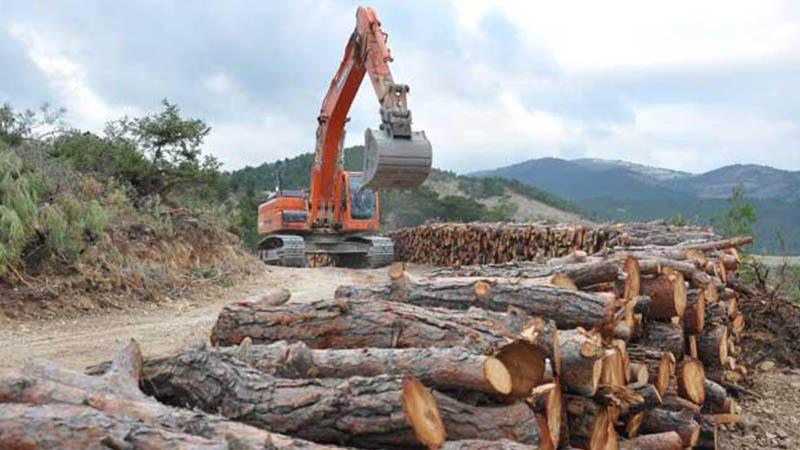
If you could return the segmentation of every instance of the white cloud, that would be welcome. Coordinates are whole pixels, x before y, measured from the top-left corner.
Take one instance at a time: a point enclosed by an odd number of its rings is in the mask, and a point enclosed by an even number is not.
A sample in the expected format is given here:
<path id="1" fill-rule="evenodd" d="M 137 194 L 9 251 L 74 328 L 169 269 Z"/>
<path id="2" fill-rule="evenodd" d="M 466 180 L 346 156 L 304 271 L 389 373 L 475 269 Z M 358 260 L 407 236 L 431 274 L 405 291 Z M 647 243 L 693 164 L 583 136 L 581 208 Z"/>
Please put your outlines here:
<path id="1" fill-rule="evenodd" d="M 67 109 L 67 116 L 74 125 L 95 131 L 101 130 L 106 122 L 127 115 L 134 115 L 140 112 L 138 108 L 126 105 L 112 105 L 107 102 L 92 89 L 87 80 L 86 69 L 75 59 L 76 43 L 65 36 L 52 34 L 33 27 L 17 24 L 9 27 L 9 35 L 23 43 L 31 60 L 48 81 L 55 98 L 52 103 Z"/>

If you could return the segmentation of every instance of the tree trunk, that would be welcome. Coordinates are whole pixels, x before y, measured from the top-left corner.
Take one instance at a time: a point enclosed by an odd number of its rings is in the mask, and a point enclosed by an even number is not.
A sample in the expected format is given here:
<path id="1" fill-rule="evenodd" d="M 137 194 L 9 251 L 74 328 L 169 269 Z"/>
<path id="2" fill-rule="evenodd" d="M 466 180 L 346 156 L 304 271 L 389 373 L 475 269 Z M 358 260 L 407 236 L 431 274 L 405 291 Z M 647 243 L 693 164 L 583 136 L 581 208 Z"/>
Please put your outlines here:
<path id="1" fill-rule="evenodd" d="M 706 329 L 703 334 L 699 335 L 697 338 L 698 356 L 708 369 L 719 369 L 724 368 L 728 358 L 727 345 L 728 335 L 726 326 L 722 325 L 718 325 Z"/>
<path id="2" fill-rule="evenodd" d="M 599 335 L 588 333 L 581 329 L 559 331 L 558 346 L 554 362 L 559 379 L 566 391 L 585 396 L 593 396 L 597 390 L 600 381 L 605 353 Z"/>
<path id="3" fill-rule="evenodd" d="M 616 281 L 619 269 L 614 262 L 606 260 L 590 262 L 573 264 L 551 265 L 547 263 L 539 263 L 528 261 L 517 261 L 500 264 L 470 266 L 434 269 L 428 276 L 438 278 L 442 277 L 451 278 L 455 277 L 532 278 L 545 278 L 560 274 L 570 279 L 578 288 L 582 289 L 593 285 Z"/>
<path id="4" fill-rule="evenodd" d="M 705 321 L 705 290 L 692 290 L 687 295 L 687 305 L 683 316 L 684 330 L 687 335 L 697 335 L 703 332 Z"/>
<path id="5" fill-rule="evenodd" d="M 517 316 L 476 309 L 460 312 L 423 308 L 412 305 L 372 300 L 339 300 L 324 300 L 306 304 L 289 304 L 273 307 L 263 307 L 258 304 L 235 304 L 226 306 L 220 314 L 211 334 L 212 343 L 223 346 L 237 345 L 246 337 L 250 337 L 255 344 L 266 344 L 283 340 L 304 342 L 311 348 L 360 348 L 365 347 L 386 348 L 463 346 L 479 352 L 487 352 L 507 343 L 523 329 L 527 319 Z"/>
<path id="6" fill-rule="evenodd" d="M 640 436 L 620 442 L 619 449 L 622 450 L 681 450 L 684 448 L 681 437 L 678 433 L 671 431 L 667 432 L 644 435 Z"/>
<path id="7" fill-rule="evenodd" d="M 197 350 L 147 365 L 143 383 L 149 393 L 164 403 L 184 405 L 218 413 L 233 420 L 319 442 L 341 443 L 369 447 L 394 446 L 414 446 L 419 444 L 414 432 L 407 422 L 405 411 L 424 410 L 426 400 L 418 396 L 406 396 L 399 378 L 385 375 L 371 378 L 355 377 L 347 379 L 279 379 L 255 370 L 232 357 L 221 353 Z M 538 437 L 532 411 L 523 404 L 492 408 L 469 406 L 440 394 L 433 394 L 448 434 L 453 439 L 493 438 L 509 438 L 525 443 L 537 443 Z M 413 404 L 404 408 L 404 400 Z"/>
<path id="8" fill-rule="evenodd" d="M 680 435 L 684 447 L 692 447 L 697 443 L 700 431 L 700 426 L 694 419 L 692 413 L 688 411 L 678 412 L 673 412 L 660 408 L 655 408 L 645 412 L 642 423 L 641 430 L 646 433 L 659 433 L 673 431 Z"/>
<path id="9" fill-rule="evenodd" d="M 570 444 L 580 448 L 595 450 L 610 448 L 616 448 L 617 437 L 613 421 L 609 414 L 607 407 L 599 405 L 592 400 L 584 397 L 567 396 L 566 403 L 566 408 L 569 424 Z"/>
<path id="10" fill-rule="evenodd" d="M 475 439 L 475 440 L 446 441 L 440 450 L 538 450 L 541 447 L 523 444 L 508 440 L 502 440 L 492 441 Z"/>
<path id="11" fill-rule="evenodd" d="M 519 310 L 531 316 L 536 316 L 555 321 L 558 327 L 566 329 L 581 326 L 587 328 L 600 328 L 613 323 L 614 301 L 607 296 L 548 286 L 532 285 L 504 280 L 497 281 L 472 279 L 463 280 L 451 279 L 414 280 L 406 275 L 402 283 L 397 283 L 392 289 L 391 300 L 426 307 L 439 307 L 460 310 L 477 307 L 493 311 L 505 312 L 512 308 Z M 337 298 L 344 298 L 345 289 L 337 289 Z"/>
<path id="12" fill-rule="evenodd" d="M 641 294 L 651 297 L 652 301 L 649 307 L 648 317 L 654 319 L 669 319 L 673 317 L 682 317 L 686 307 L 686 295 L 683 277 L 680 272 L 665 268 L 660 275 L 653 277 L 643 277 L 641 281 Z"/>
<path id="13" fill-rule="evenodd" d="M 122 416 L 112 416 L 87 406 L 63 404 L 34 405 L 26 404 L 4 404 L 0 409 L 0 448 L 11 449 L 107 450 L 115 448 L 126 449 L 162 448 L 192 450 L 224 450 L 229 448 L 225 441 L 211 440 L 183 433 L 171 431 Z"/>
<path id="14" fill-rule="evenodd" d="M 670 322 L 649 321 L 645 328 L 645 336 L 640 340 L 640 344 L 654 348 L 658 348 L 672 353 L 678 361 L 683 357 L 685 348 L 683 326 Z"/>
<path id="15" fill-rule="evenodd" d="M 674 375 L 676 361 L 673 354 L 656 348 L 644 346 L 640 344 L 633 344 L 627 346 L 626 350 L 630 361 L 642 363 L 648 366 L 650 377 L 650 383 L 654 385 L 661 396 L 665 394 L 669 385 L 670 378 Z"/>
<path id="16" fill-rule="evenodd" d="M 375 348 L 351 349 L 311 349 L 302 342 L 289 343 L 283 340 L 269 345 L 253 345 L 245 352 L 230 348 L 220 350 L 232 354 L 256 369 L 279 378 L 347 378 L 355 376 L 372 377 L 380 375 L 411 375 L 427 386 L 439 389 L 464 389 L 490 393 L 510 394 L 512 374 L 502 362 L 493 356 L 477 354 L 462 347 L 389 349 Z M 522 378 L 533 375 L 529 373 L 513 375 Z"/>
<path id="17" fill-rule="evenodd" d="M 110 368 L 103 377 L 93 377 L 45 363 L 27 366 L 21 374 L 7 374 L 0 377 L 0 403 L 21 403 L 43 407 L 52 404 L 60 404 L 84 407 L 89 406 L 100 413 L 125 421 L 134 420 L 142 424 L 159 428 L 171 433 L 185 433 L 215 442 L 224 448 L 234 447 L 243 450 L 263 450 L 266 442 L 278 449 L 322 450 L 334 448 L 266 431 L 240 423 L 227 420 L 219 416 L 181 408 L 174 408 L 155 401 L 138 390 L 141 373 L 141 354 L 137 343 L 132 340 L 129 345 L 115 356 Z M 55 448 L 70 448 L 68 442 L 53 443 Z M 81 430 L 81 435 L 98 432 L 90 427 Z M 3 405 L 0 410 L 10 406 Z"/>

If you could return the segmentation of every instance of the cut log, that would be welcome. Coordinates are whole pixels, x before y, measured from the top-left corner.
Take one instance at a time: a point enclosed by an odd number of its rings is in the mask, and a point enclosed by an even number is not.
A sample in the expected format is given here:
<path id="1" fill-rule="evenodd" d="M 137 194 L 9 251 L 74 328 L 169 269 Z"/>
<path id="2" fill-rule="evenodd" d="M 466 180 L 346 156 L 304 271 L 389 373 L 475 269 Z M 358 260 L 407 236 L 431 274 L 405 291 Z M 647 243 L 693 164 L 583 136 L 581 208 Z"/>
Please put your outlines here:
<path id="1" fill-rule="evenodd" d="M 466 389 L 489 393 L 510 394 L 512 377 L 522 379 L 531 378 L 533 384 L 538 381 L 537 374 L 544 369 L 511 374 L 508 368 L 498 359 L 492 356 L 476 354 L 462 347 L 438 348 L 383 349 L 377 348 L 351 349 L 311 349 L 302 342 L 290 343 L 281 341 L 270 345 L 253 345 L 245 356 L 237 355 L 242 360 L 261 371 L 280 378 L 347 378 L 355 376 L 373 377 L 384 374 L 391 375 L 410 375 L 420 380 L 423 384 L 439 389 Z M 543 358 L 537 357 L 535 363 L 543 364 Z M 222 352 L 235 353 L 234 349 L 223 349 Z"/>
<path id="2" fill-rule="evenodd" d="M 59 367 L 51 363 L 39 363 L 25 367 L 20 374 L 13 373 L 0 376 L 0 403 L 22 403 L 39 407 L 60 404 L 84 407 L 89 406 L 94 410 L 109 416 L 138 422 L 142 431 L 146 425 L 163 428 L 169 433 L 184 433 L 218 443 L 220 448 L 232 447 L 243 450 L 263 450 L 265 443 L 270 443 L 275 449 L 300 449 L 313 450 L 332 449 L 327 446 L 269 432 L 217 416 L 181 408 L 172 408 L 144 395 L 138 388 L 141 371 L 141 354 L 137 342 L 131 341 L 123 350 L 117 353 L 107 374 L 102 377 L 93 377 Z M 90 435 L 94 432 L 91 428 L 83 428 L 75 439 Z M 53 443 L 54 448 L 70 448 L 70 442 Z M 84 448 L 80 441 L 76 441 L 77 448 Z M 47 435 L 28 437 L 45 439 Z M 164 448 L 164 446 L 143 447 L 146 448 Z M 5 404 L 0 409 L 5 410 L 9 405 Z"/>
<path id="3" fill-rule="evenodd" d="M 686 307 L 686 294 L 683 276 L 678 272 L 665 267 L 660 275 L 653 277 L 643 277 L 641 280 L 641 294 L 651 297 L 652 301 L 649 308 L 648 317 L 655 319 L 669 319 L 672 317 L 682 317 Z"/>
<path id="4" fill-rule="evenodd" d="M 32 405 L 28 404 L 4 404 L 0 409 L 0 448 L 6 449 L 101 450 L 115 449 L 162 448 L 189 450 L 223 450 L 229 448 L 225 441 L 207 439 L 189 434 L 170 431 L 160 427 L 143 423 L 123 416 L 111 416 L 90 407 L 65 404 Z"/>
<path id="5" fill-rule="evenodd" d="M 642 363 L 633 362 L 628 364 L 628 382 L 627 387 L 634 389 L 638 389 L 650 383 L 649 369 L 647 365 Z"/>
<path id="6" fill-rule="evenodd" d="M 640 341 L 640 344 L 654 348 L 658 348 L 671 353 L 679 360 L 683 357 L 685 346 L 683 328 L 681 325 L 670 322 L 651 321 L 646 324 L 644 336 Z"/>
<path id="7" fill-rule="evenodd" d="M 558 445 L 562 437 L 561 430 L 566 424 L 563 423 L 562 418 L 564 413 L 562 405 L 563 401 L 562 397 L 561 388 L 558 382 L 554 382 L 538 386 L 532 390 L 530 397 L 526 400 L 528 404 L 534 412 L 536 417 L 540 439 L 541 437 L 540 445 L 542 449 L 555 449 Z"/>
<path id="8" fill-rule="evenodd" d="M 700 360 L 705 364 L 707 368 L 723 368 L 728 359 L 727 343 L 728 341 L 727 327 L 723 325 L 717 325 L 705 330 L 704 333 L 697 337 L 698 355 Z"/>
<path id="9" fill-rule="evenodd" d="M 569 423 L 570 445 L 584 449 L 597 450 L 615 448 L 617 437 L 612 418 L 607 407 L 600 405 L 585 397 L 567 396 L 566 403 L 566 410 Z"/>
<path id="10" fill-rule="evenodd" d="M 407 421 L 415 433 L 417 440 L 428 448 L 439 448 L 447 438 L 443 422 L 437 405 L 430 391 L 421 383 L 413 377 L 404 377 L 402 383 L 402 391 L 401 400 L 404 413 Z"/>
<path id="11" fill-rule="evenodd" d="M 692 290 L 687 293 L 687 305 L 683 317 L 684 330 L 686 334 L 695 335 L 702 333 L 705 322 L 705 290 Z"/>
<path id="12" fill-rule="evenodd" d="M 262 307 L 257 304 L 246 305 L 236 304 L 226 306 L 220 314 L 211 334 L 212 343 L 223 346 L 237 345 L 246 337 L 250 337 L 255 344 L 267 344 L 283 340 L 302 341 L 312 348 L 360 348 L 365 347 L 386 348 L 409 347 L 463 346 L 479 352 L 486 352 L 499 347 L 506 343 L 523 329 L 527 320 L 510 314 L 497 313 L 475 308 L 461 313 L 445 310 L 422 308 L 406 304 L 369 300 L 339 300 L 320 301 L 304 304 L 289 304 L 273 307 Z"/>
<path id="13" fill-rule="evenodd" d="M 522 444 L 512 441 L 503 439 L 505 440 L 490 441 L 484 440 L 470 440 L 448 441 L 441 447 L 441 450 L 539 450 L 541 447 Z"/>
<path id="14" fill-rule="evenodd" d="M 654 408 L 645 412 L 641 427 L 642 433 L 659 433 L 673 431 L 680 435 L 684 447 L 692 447 L 697 443 L 700 432 L 700 425 L 695 421 L 692 413 L 688 411 L 676 412 L 669 411 L 661 408 Z"/>
<path id="15" fill-rule="evenodd" d="M 708 414 L 736 414 L 737 412 L 735 400 L 727 395 L 727 391 L 723 386 L 712 380 L 706 379 L 704 384 L 706 392 L 706 397 L 702 407 L 702 411 Z"/>
<path id="16" fill-rule="evenodd" d="M 676 360 L 672 353 L 663 351 L 656 348 L 648 347 L 639 344 L 627 345 L 628 358 L 632 361 L 642 363 L 648 366 L 650 377 L 650 383 L 655 386 L 659 394 L 663 396 L 666 392 L 669 385 L 670 378 L 674 375 Z"/>
<path id="17" fill-rule="evenodd" d="M 684 447 L 681 437 L 678 433 L 670 431 L 670 432 L 657 433 L 653 434 L 643 435 L 620 442 L 619 449 L 622 450 L 682 450 Z"/>
<path id="18" fill-rule="evenodd" d="M 371 447 L 417 445 L 418 441 L 402 411 L 425 412 L 433 409 L 429 399 L 414 389 L 415 395 L 405 396 L 401 381 L 396 377 L 384 375 L 370 378 L 354 377 L 347 379 L 279 379 L 251 368 L 230 355 L 202 350 L 194 350 L 146 366 L 142 384 L 148 393 L 165 403 L 195 407 L 205 411 L 213 411 L 235 420 L 317 442 L 340 443 Z M 449 437 L 456 440 L 482 438 L 492 439 L 509 438 L 523 443 L 536 444 L 539 440 L 532 411 L 524 404 L 496 407 L 478 407 L 467 405 L 440 394 L 433 394 Z M 436 437 L 438 433 L 429 430 L 424 434 Z M 422 402 L 410 406 L 408 402 Z M 412 426 L 418 423 L 410 419 Z"/>
<path id="19" fill-rule="evenodd" d="M 699 359 L 699 355 L 697 347 L 697 336 L 693 335 L 687 335 L 686 338 L 687 353 L 690 358 Z"/>
<path id="20" fill-rule="evenodd" d="M 565 276 L 577 287 L 583 289 L 593 285 L 616 281 L 618 274 L 618 267 L 614 262 L 606 260 L 565 264 L 538 263 L 529 261 L 517 261 L 500 264 L 481 265 L 434 269 L 428 276 L 438 278 L 470 277 L 487 278 L 519 278 L 544 279 L 552 277 L 558 274 Z"/>
<path id="21" fill-rule="evenodd" d="M 628 405 L 622 408 L 622 414 L 637 414 L 640 412 L 662 405 L 662 398 L 655 386 L 651 384 L 648 384 L 633 391 L 642 398 L 642 401 L 636 404 Z"/>
<path id="22" fill-rule="evenodd" d="M 641 270 L 639 262 L 637 258 L 633 256 L 629 256 L 623 261 L 622 269 L 625 274 L 625 282 L 623 295 L 625 299 L 632 299 L 640 295 L 641 289 Z"/>
<path id="23" fill-rule="evenodd" d="M 701 361 L 687 357 L 682 360 L 677 366 L 676 371 L 678 395 L 698 405 L 702 405 L 705 399 L 705 375 L 703 365 Z"/>
<path id="24" fill-rule="evenodd" d="M 627 354 L 625 348 L 625 342 L 618 339 L 613 341 L 611 345 L 606 350 L 601 373 L 600 384 L 610 386 L 618 387 L 627 385 L 627 376 L 628 372 L 627 361 Z"/>
<path id="25" fill-rule="evenodd" d="M 558 328 L 573 328 L 579 326 L 587 328 L 598 328 L 609 325 L 612 321 L 615 303 L 613 298 L 607 296 L 542 285 L 527 285 L 522 282 L 503 280 L 481 279 L 439 279 L 425 280 L 415 279 L 406 274 L 404 282 L 392 288 L 390 298 L 372 295 L 373 299 L 391 300 L 426 307 L 435 307 L 460 310 L 477 307 L 493 311 L 505 312 L 512 308 L 519 310 L 531 316 L 537 316 L 556 321 Z M 352 298 L 353 288 L 340 287 L 336 292 L 337 298 Z"/>
<path id="26" fill-rule="evenodd" d="M 569 392 L 585 396 L 593 396 L 597 390 L 602 372 L 605 352 L 599 335 L 587 332 L 580 328 L 570 330 L 563 330 L 559 332 L 557 358 L 555 362 L 556 371 L 562 386 Z"/>
<path id="27" fill-rule="evenodd" d="M 722 250 L 741 247 L 751 244 L 754 239 L 750 236 L 745 236 L 741 237 L 735 237 L 728 239 L 720 240 L 702 244 L 697 244 L 682 246 L 679 247 L 688 250 L 692 249 L 702 251 L 704 252 L 714 250 Z"/>

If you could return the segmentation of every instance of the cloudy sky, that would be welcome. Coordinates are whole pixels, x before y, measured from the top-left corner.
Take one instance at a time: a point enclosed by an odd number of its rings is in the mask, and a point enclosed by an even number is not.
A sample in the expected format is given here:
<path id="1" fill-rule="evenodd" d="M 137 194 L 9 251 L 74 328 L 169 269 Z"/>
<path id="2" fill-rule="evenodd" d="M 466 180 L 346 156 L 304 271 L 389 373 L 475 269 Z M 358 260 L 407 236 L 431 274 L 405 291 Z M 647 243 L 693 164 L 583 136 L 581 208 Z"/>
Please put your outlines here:
<path id="1" fill-rule="evenodd" d="M 410 103 L 416 128 L 425 130 L 434 147 L 434 165 L 462 173 L 541 157 L 620 159 L 697 172 L 736 162 L 765 164 L 800 171 L 800 4 L 768 0 L 640 1 L 412 1 L 372 2 L 382 21 L 395 61 L 392 68 L 396 80 L 411 85 Z M 0 100 L 24 109 L 46 102 L 68 109 L 67 119 L 77 127 L 100 131 L 107 120 L 155 111 L 164 97 L 181 105 L 186 115 L 205 119 L 214 128 L 207 147 L 232 169 L 312 150 L 319 106 L 354 25 L 355 1 L 212 1 L 0 0 Z M 347 144 L 362 143 L 364 128 L 378 124 L 377 102 L 366 81 L 351 111 Z"/>

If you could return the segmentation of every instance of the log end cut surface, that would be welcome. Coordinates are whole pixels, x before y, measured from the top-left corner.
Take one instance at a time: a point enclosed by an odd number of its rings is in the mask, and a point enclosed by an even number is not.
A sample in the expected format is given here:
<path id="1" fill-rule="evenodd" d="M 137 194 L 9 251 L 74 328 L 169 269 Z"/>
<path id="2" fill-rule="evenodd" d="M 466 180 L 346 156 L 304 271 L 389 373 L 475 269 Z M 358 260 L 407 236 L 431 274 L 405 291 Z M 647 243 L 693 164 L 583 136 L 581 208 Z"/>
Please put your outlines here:
<path id="1" fill-rule="evenodd" d="M 406 377 L 403 381 L 402 403 L 406 417 L 420 442 L 430 448 L 439 448 L 446 439 L 445 430 L 441 416 L 435 400 L 429 390 L 414 378 Z"/>

